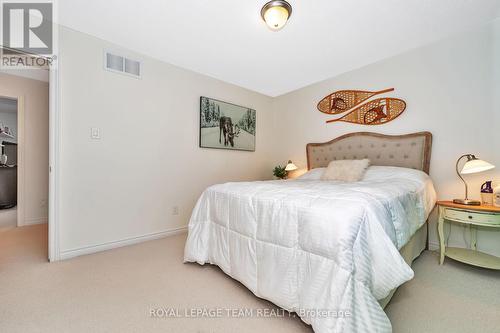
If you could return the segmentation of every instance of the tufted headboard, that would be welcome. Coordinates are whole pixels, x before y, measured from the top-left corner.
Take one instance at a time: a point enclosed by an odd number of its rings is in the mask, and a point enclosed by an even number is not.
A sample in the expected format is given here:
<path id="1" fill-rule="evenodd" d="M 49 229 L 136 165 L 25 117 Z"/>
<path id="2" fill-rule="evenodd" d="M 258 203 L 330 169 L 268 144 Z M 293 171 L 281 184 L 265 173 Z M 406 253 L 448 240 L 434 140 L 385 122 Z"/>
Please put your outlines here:
<path id="1" fill-rule="evenodd" d="M 371 165 L 386 166 L 396 166 L 417 169 L 429 173 L 432 139 L 432 134 L 429 132 L 422 132 L 403 135 L 385 135 L 376 133 L 364 132 L 356 132 L 341 136 L 325 143 L 309 143 L 306 147 L 308 170 L 328 166 L 329 162 L 333 160 L 356 159 L 362 159 L 367 158 L 371 160 Z"/>

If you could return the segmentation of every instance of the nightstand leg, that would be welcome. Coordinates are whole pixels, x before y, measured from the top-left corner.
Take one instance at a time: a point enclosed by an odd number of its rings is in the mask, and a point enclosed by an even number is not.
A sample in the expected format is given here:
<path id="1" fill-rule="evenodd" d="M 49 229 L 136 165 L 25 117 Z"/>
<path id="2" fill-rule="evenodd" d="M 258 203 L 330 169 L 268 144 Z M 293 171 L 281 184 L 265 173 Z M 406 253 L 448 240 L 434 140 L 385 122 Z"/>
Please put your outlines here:
<path id="1" fill-rule="evenodd" d="M 471 249 L 473 250 L 477 250 L 477 230 L 474 226 L 470 225 L 471 241 Z"/>
<path id="2" fill-rule="evenodd" d="M 443 227 L 444 223 L 443 208 L 439 206 L 438 230 L 438 233 L 440 245 L 440 265 L 442 265 L 444 261 L 445 248 L 444 239 Z"/>

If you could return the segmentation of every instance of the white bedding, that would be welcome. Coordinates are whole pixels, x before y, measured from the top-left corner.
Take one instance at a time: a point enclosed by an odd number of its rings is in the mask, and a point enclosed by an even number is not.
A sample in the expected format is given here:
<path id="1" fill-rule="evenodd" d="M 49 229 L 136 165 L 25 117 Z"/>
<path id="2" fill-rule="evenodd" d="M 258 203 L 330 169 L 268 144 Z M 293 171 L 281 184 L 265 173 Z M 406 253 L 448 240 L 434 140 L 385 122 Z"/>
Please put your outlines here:
<path id="1" fill-rule="evenodd" d="M 217 265 L 226 273 L 241 282 L 255 294 L 299 315 L 303 321 L 312 325 L 315 333 L 348 332 L 391 332 L 391 324 L 377 300 L 386 297 L 390 291 L 413 277 L 413 272 L 398 252 L 425 221 L 435 203 L 436 195 L 430 178 L 421 171 L 392 167 L 370 167 L 362 181 L 353 183 L 304 179 L 289 181 L 270 181 L 229 183 L 211 186 L 204 191 L 192 213 L 184 257 L 185 262 L 209 263 Z"/>

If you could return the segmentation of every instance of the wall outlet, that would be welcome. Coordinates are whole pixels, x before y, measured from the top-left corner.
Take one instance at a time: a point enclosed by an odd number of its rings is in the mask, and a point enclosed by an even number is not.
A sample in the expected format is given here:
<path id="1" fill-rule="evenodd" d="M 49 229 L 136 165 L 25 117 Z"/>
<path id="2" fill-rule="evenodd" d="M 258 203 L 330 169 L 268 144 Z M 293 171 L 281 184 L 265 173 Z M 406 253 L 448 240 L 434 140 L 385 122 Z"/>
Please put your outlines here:
<path id="1" fill-rule="evenodd" d="M 177 206 L 173 206 L 172 209 L 172 215 L 179 215 L 179 207 Z"/>

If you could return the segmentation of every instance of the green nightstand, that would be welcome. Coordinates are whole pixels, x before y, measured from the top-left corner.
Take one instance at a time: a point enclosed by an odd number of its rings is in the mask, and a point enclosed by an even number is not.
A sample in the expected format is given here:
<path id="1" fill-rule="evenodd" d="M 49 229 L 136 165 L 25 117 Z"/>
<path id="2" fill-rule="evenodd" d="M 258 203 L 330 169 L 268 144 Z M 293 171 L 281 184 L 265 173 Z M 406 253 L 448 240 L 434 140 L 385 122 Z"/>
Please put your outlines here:
<path id="1" fill-rule="evenodd" d="M 498 257 L 477 251 L 476 247 L 477 239 L 477 231 L 475 226 L 496 228 L 500 228 L 500 208 L 492 206 L 480 205 L 482 206 L 472 206 L 456 204 L 451 201 L 438 201 L 437 204 L 439 208 L 438 231 L 440 246 L 440 265 L 442 265 L 445 256 L 464 263 L 485 268 L 500 270 L 500 257 Z M 471 232 L 471 248 L 469 249 L 450 247 L 445 247 L 443 227 L 445 220 L 456 223 L 468 225 Z"/>

